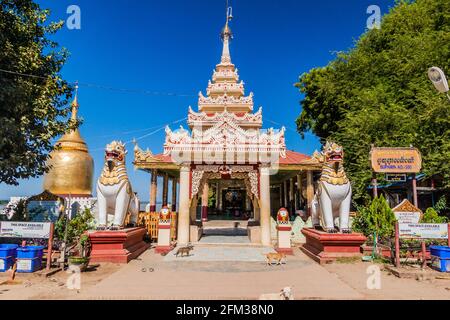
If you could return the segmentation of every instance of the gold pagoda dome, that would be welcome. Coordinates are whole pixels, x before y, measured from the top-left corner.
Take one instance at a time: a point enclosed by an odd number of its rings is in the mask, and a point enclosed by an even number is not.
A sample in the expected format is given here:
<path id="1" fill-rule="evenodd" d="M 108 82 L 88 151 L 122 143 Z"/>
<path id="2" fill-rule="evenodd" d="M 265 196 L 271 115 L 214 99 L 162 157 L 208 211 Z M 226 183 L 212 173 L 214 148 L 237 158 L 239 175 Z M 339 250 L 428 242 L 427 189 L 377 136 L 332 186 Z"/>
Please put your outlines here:
<path id="1" fill-rule="evenodd" d="M 93 159 L 89 153 L 88 148 L 78 129 L 78 128 L 62 136 L 55 145 L 58 148 L 50 153 L 50 159 L 47 161 L 50 168 L 49 172 L 44 176 L 44 189 L 54 194 L 60 195 L 84 196 L 88 197 L 92 195 L 93 175 L 94 164 Z M 72 106 L 72 112 L 71 119 L 76 121 L 78 109 L 78 94 L 76 93 Z"/>

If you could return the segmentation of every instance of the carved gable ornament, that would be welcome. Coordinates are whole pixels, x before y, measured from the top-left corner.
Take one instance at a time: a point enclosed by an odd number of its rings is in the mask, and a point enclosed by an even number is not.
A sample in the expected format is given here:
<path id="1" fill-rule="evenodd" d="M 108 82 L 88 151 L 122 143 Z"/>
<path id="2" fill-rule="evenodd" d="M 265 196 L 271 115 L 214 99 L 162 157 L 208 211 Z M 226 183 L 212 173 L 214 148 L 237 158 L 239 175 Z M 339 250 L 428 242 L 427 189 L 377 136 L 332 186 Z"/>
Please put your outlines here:
<path id="1" fill-rule="evenodd" d="M 399 223 L 412 223 L 416 224 L 419 223 L 420 219 L 422 218 L 423 212 L 418 208 L 412 204 L 409 200 L 405 199 L 401 202 L 401 203 L 392 209 Z"/>

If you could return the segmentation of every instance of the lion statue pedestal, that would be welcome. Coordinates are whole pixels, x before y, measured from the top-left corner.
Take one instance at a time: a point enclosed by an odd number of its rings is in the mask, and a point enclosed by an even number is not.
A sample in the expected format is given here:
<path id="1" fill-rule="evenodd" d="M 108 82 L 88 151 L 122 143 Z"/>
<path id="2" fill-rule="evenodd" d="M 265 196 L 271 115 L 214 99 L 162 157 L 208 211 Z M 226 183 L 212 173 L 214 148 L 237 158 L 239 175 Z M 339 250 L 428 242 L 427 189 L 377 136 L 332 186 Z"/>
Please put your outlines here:
<path id="1" fill-rule="evenodd" d="M 149 248 L 151 245 L 143 241 L 147 231 L 143 228 L 129 228 L 116 231 L 94 231 L 89 233 L 89 238 L 92 246 L 90 258 L 90 262 L 97 263 L 101 262 L 120 263 L 125 264 L 136 258 Z"/>
<path id="2" fill-rule="evenodd" d="M 311 215 L 314 228 L 306 228 L 302 229 L 302 234 L 306 237 L 306 242 L 301 249 L 306 254 L 319 263 L 326 263 L 342 257 L 348 257 L 361 256 L 360 246 L 366 241 L 366 237 L 358 233 L 352 233 L 350 223 L 350 210 L 352 190 L 351 184 L 344 171 L 343 162 L 344 155 L 343 148 L 335 143 L 327 142 L 321 153 L 315 151 L 314 156 L 322 165 L 322 173 L 312 205 Z M 339 217 L 339 228 L 336 228 L 334 220 Z"/>

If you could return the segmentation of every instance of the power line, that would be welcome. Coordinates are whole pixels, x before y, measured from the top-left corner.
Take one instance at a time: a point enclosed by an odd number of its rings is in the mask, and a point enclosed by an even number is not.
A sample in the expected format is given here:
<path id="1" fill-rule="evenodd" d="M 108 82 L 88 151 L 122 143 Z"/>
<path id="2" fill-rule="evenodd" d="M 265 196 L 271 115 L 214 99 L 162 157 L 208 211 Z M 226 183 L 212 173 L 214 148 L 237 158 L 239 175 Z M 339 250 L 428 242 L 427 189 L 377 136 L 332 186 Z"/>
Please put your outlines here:
<path id="1" fill-rule="evenodd" d="M 188 94 L 169 92 L 154 91 L 142 89 L 119 88 L 115 87 L 97 84 L 91 83 L 87 83 L 75 81 L 76 82 L 68 82 L 69 84 L 87 87 L 90 88 L 94 88 L 111 91 L 125 93 L 130 93 L 147 95 L 152 96 L 164 96 L 185 97 L 197 97 L 192 94 Z M 0 72 L 21 76 L 35 78 L 39 79 L 48 80 L 51 78 L 29 74 L 22 73 L 1 69 L 0 68 Z"/>
<path id="2" fill-rule="evenodd" d="M 282 124 L 266 118 L 265 120 L 267 120 L 267 121 L 272 123 L 276 125 L 283 126 L 287 129 L 293 132 L 298 133 L 300 133 L 295 129 L 293 128 Z M 305 137 L 307 135 L 309 136 L 318 137 L 313 134 L 309 132 L 304 133 Z"/>
<path id="3" fill-rule="evenodd" d="M 166 126 L 167 126 L 179 123 L 183 121 L 187 120 L 187 117 L 180 119 L 172 122 L 168 124 L 165 124 L 157 127 L 159 128 L 149 133 L 144 135 L 137 138 L 134 138 L 128 141 L 124 142 L 125 145 L 132 143 L 136 141 L 136 142 L 153 135 L 157 133 L 166 128 Z M 92 151 L 99 151 L 104 150 L 104 147 L 100 148 L 96 148 L 91 150 Z"/>

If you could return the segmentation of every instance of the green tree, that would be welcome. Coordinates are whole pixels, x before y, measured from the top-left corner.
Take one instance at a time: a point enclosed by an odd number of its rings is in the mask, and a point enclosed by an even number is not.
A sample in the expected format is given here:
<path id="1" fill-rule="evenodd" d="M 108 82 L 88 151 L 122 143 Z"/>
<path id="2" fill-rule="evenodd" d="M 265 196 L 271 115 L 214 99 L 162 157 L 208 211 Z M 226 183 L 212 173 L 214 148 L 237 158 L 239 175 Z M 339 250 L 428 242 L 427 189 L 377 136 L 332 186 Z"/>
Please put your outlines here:
<path id="1" fill-rule="evenodd" d="M 91 229 L 94 217 L 89 209 L 85 209 L 84 211 L 80 212 L 73 218 L 66 223 L 67 216 L 66 215 L 62 215 L 55 225 L 55 238 L 59 240 L 64 240 L 66 229 L 66 225 L 67 223 L 67 244 L 72 244 L 75 240 L 80 238 L 85 232 Z"/>
<path id="2" fill-rule="evenodd" d="M 58 44 L 48 38 L 63 26 L 63 21 L 48 23 L 49 10 L 43 10 L 31 0 L 0 0 L 0 7 L 0 138 L 0 183 L 17 184 L 19 179 L 42 175 L 47 169 L 45 164 L 49 153 L 53 148 L 52 143 L 53 138 L 75 127 L 78 123 L 63 121 L 69 111 L 67 102 L 72 90 L 71 86 L 61 78 L 60 72 L 68 55 L 67 51 L 63 48 L 58 48 Z"/>
<path id="3" fill-rule="evenodd" d="M 298 131 L 303 135 L 306 131 L 311 131 L 323 139 L 332 140 L 344 146 L 346 170 L 354 184 L 354 197 L 359 201 L 367 197 L 366 187 L 370 183 L 371 173 L 369 154 L 372 144 L 381 147 L 396 147 L 413 145 L 421 151 L 423 156 L 423 171 L 426 175 L 441 174 L 450 188 L 450 136 L 450 104 L 445 96 L 437 93 L 427 76 L 427 71 L 430 66 L 439 66 L 450 74 L 450 7 L 447 0 L 424 0 L 408 1 L 402 0 L 383 17 L 381 28 L 370 30 L 361 36 L 352 49 L 341 53 L 325 67 L 313 69 L 308 73 L 302 75 L 296 85 L 304 96 L 301 115 L 297 119 Z"/>
<path id="4" fill-rule="evenodd" d="M 359 207 L 358 212 L 352 224 L 352 227 L 355 231 L 360 232 L 367 236 L 372 236 L 376 233 L 377 238 L 388 238 L 392 236 L 395 230 L 395 222 L 396 220 L 395 215 L 383 195 L 379 197 L 374 198 L 370 205 L 366 207 Z"/>

